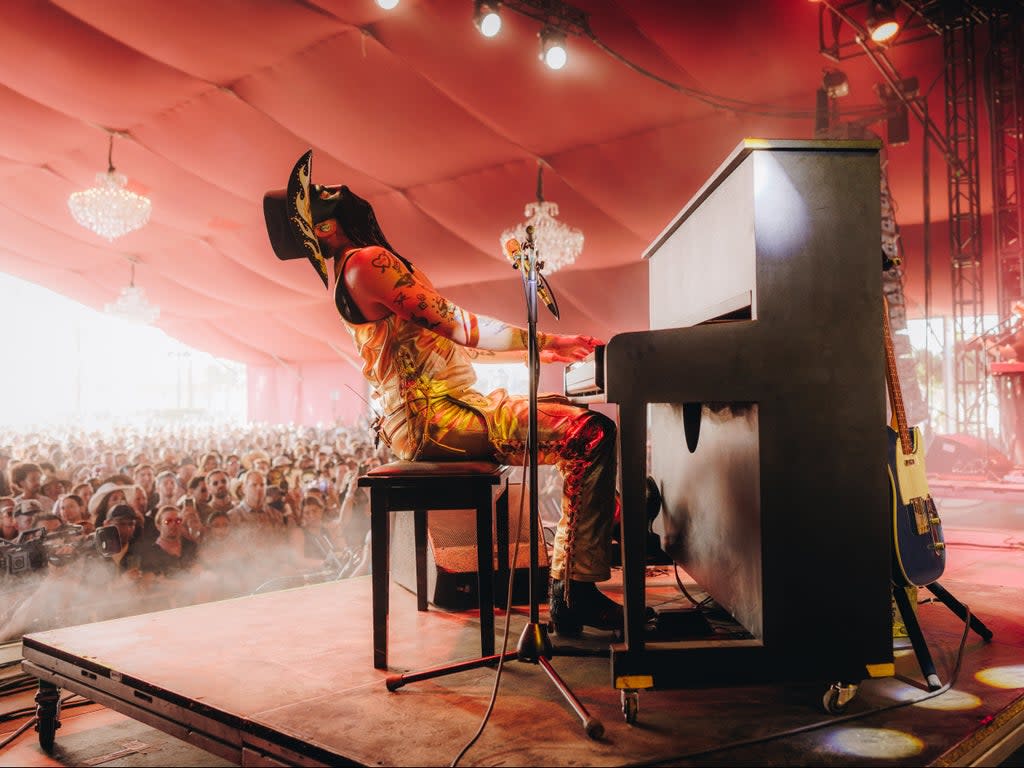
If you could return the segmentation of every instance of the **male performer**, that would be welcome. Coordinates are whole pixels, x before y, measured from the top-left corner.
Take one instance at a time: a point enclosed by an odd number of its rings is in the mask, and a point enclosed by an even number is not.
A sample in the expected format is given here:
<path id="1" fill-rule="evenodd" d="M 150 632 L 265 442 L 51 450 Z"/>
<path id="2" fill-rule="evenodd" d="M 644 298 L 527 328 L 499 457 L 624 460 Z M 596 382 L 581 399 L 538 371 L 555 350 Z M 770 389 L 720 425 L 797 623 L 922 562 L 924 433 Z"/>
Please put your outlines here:
<path id="1" fill-rule="evenodd" d="M 524 464 L 530 400 L 499 389 L 485 396 L 473 389 L 476 379 L 471 361 L 526 359 L 528 331 L 463 309 L 439 294 L 426 276 L 392 248 L 381 231 L 371 205 L 344 186 L 310 185 L 312 150 L 296 163 L 286 189 L 266 193 L 264 211 L 271 243 L 279 259 L 308 258 L 328 288 L 328 262 L 333 262 L 335 305 L 353 338 L 380 410 L 374 429 L 401 459 L 430 461 L 485 459 L 507 464 Z M 574 406 L 561 396 L 548 395 L 538 399 L 539 462 L 556 465 L 564 480 L 562 514 L 556 533 L 551 567 L 551 618 L 558 634 L 578 635 L 584 625 L 602 629 L 621 628 L 623 621 L 622 607 L 599 592 L 594 583 L 610 577 L 608 544 L 615 506 L 616 451 L 614 422 L 601 414 Z M 571 362 L 587 356 L 600 341 L 589 336 L 537 334 L 542 362 Z"/>

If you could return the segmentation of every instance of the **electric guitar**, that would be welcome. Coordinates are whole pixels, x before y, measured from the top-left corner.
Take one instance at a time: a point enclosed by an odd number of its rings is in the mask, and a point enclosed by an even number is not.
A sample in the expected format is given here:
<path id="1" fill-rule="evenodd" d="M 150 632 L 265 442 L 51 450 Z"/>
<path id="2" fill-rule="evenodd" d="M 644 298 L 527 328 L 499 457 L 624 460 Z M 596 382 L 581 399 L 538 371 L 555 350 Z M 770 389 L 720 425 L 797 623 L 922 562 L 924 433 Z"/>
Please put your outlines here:
<path id="1" fill-rule="evenodd" d="M 887 305 L 884 301 L 884 329 L 886 356 L 886 377 L 892 411 L 892 424 L 886 427 L 888 440 L 888 470 L 894 539 L 893 558 L 893 578 L 904 586 L 927 586 L 940 578 L 945 568 L 945 545 L 937 509 L 928 489 L 924 459 L 924 449 L 922 436 L 918 428 L 908 428 L 898 375 Z"/>

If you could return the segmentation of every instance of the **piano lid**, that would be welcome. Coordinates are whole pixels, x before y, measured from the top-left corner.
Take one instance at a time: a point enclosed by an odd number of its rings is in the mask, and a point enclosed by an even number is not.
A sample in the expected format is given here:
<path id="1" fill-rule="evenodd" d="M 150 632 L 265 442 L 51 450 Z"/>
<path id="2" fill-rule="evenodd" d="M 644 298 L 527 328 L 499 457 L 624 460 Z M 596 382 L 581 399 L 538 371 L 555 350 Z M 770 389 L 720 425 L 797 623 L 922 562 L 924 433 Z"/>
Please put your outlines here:
<path id="1" fill-rule="evenodd" d="M 828 150 L 877 151 L 881 149 L 883 143 L 879 140 L 801 140 L 745 138 L 739 144 L 691 199 L 647 248 L 641 256 L 645 260 L 658 250 L 679 226 L 697 210 L 703 202 L 752 151 L 765 149 L 774 150 Z"/>

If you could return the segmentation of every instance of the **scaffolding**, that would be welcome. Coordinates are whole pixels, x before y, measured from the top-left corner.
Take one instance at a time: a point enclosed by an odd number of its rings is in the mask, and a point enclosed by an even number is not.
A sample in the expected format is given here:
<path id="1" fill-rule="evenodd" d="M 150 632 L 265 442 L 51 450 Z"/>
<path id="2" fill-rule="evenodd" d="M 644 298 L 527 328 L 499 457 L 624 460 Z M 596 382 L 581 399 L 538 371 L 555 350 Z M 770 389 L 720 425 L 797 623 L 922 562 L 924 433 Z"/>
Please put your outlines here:
<path id="1" fill-rule="evenodd" d="M 947 187 L 951 268 L 956 419 L 956 431 L 987 439 L 987 362 L 984 346 L 965 343 L 983 334 L 984 303 L 978 136 L 978 109 L 975 46 L 975 20 L 967 4 L 945 3 L 942 8 L 941 28 L 945 70 L 945 135 L 951 156 L 947 163 Z"/>

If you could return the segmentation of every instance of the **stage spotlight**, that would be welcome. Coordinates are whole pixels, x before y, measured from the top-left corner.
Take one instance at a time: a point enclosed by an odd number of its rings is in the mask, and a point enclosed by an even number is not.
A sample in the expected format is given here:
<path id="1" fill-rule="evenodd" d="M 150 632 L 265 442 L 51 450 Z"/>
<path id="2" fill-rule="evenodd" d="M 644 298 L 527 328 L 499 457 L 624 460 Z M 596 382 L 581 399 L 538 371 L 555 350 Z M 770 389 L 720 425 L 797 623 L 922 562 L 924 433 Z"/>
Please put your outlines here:
<path id="1" fill-rule="evenodd" d="M 500 31 L 502 22 L 499 10 L 500 3 L 496 2 L 488 2 L 485 0 L 475 0 L 474 22 L 477 27 L 483 36 L 491 38 L 497 35 Z"/>
<path id="2" fill-rule="evenodd" d="M 558 70 L 564 67 L 567 62 L 566 34 L 556 27 L 547 26 L 539 33 L 541 48 L 540 58 L 551 69 Z"/>
<path id="3" fill-rule="evenodd" d="M 823 86 L 829 97 L 833 99 L 846 96 L 849 92 L 849 84 L 848 79 L 844 72 L 834 69 L 830 69 L 825 71 L 823 78 Z"/>
<path id="4" fill-rule="evenodd" d="M 377 5 L 381 8 L 385 10 L 392 10 L 399 4 L 399 0 L 376 0 Z"/>
<path id="5" fill-rule="evenodd" d="M 892 41 L 900 31 L 900 26 L 895 16 L 891 3 L 885 0 L 871 0 L 869 14 L 867 20 L 867 28 L 871 38 L 876 43 L 882 44 Z"/>

